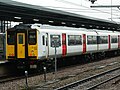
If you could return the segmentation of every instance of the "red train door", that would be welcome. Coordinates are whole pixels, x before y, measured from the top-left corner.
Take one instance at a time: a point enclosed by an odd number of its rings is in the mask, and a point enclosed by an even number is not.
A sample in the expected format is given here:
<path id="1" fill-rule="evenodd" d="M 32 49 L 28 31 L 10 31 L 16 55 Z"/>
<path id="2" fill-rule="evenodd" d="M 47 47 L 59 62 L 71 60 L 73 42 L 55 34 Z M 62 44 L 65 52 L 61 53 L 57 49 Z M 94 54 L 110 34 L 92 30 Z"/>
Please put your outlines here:
<path id="1" fill-rule="evenodd" d="M 86 34 L 83 34 L 83 53 L 87 52 L 86 51 Z"/>
<path id="2" fill-rule="evenodd" d="M 109 34 L 108 36 L 108 49 L 112 48 L 111 47 L 110 36 Z"/>
<path id="3" fill-rule="evenodd" d="M 120 35 L 118 35 L 118 48 L 120 48 Z"/>
<path id="4" fill-rule="evenodd" d="M 62 35 L 62 56 L 65 56 L 67 54 L 67 50 L 66 41 L 66 34 L 64 32 Z"/>

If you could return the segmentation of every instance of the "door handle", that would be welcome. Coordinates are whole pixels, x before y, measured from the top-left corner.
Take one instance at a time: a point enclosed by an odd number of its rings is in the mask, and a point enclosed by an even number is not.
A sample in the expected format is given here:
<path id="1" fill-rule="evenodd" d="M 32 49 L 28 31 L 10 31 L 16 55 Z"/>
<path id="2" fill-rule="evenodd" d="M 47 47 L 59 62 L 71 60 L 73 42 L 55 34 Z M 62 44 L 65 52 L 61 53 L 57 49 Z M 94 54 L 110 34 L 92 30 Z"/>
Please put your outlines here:
<path id="1" fill-rule="evenodd" d="M 24 46 L 26 45 L 21 45 Z"/>

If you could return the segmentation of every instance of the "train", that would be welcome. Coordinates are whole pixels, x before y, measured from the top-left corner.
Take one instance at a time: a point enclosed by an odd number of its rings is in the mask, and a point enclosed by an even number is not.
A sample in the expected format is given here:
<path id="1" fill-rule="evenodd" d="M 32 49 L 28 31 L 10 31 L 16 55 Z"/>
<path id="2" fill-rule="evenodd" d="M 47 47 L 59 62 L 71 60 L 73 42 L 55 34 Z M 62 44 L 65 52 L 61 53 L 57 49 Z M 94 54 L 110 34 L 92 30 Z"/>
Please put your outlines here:
<path id="1" fill-rule="evenodd" d="M 96 57 L 96 55 L 100 57 L 104 56 L 108 54 L 108 56 L 111 52 L 115 54 L 120 52 L 120 32 L 115 31 L 101 30 L 93 29 L 79 28 L 60 26 L 56 26 L 37 24 L 19 24 L 10 29 L 6 30 L 6 59 L 12 62 L 19 62 L 23 64 L 23 63 L 27 62 L 27 65 L 33 66 L 34 65 L 38 66 L 38 62 L 40 67 L 40 62 L 49 61 L 53 60 L 53 59 L 55 56 L 55 49 L 56 47 L 56 52 L 57 58 L 65 58 L 73 56 L 77 56 L 81 55 L 89 57 Z"/>
<path id="2" fill-rule="evenodd" d="M 5 52 L 6 54 L 5 50 L 6 52 L 6 46 L 5 48 L 6 44 L 5 41 L 6 43 L 6 37 L 5 33 L 0 33 L 0 58 L 1 60 L 5 60 Z"/>

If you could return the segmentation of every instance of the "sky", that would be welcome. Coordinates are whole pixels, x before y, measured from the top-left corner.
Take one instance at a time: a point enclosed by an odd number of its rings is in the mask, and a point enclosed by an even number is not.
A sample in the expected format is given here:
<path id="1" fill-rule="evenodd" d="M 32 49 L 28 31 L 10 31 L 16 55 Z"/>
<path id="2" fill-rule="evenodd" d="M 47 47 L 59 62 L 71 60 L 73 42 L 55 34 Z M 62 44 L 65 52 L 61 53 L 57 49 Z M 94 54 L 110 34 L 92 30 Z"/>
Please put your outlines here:
<path id="1" fill-rule="evenodd" d="M 88 0 L 14 0 L 12 1 L 16 1 L 29 4 L 41 6 L 48 8 L 54 9 L 61 10 L 68 12 L 74 13 L 79 15 L 83 15 L 96 18 L 108 20 L 118 23 L 120 23 L 120 11 L 117 7 L 111 8 L 92 8 L 89 6 L 100 5 L 120 5 L 120 0 L 98 0 L 93 4 Z"/>

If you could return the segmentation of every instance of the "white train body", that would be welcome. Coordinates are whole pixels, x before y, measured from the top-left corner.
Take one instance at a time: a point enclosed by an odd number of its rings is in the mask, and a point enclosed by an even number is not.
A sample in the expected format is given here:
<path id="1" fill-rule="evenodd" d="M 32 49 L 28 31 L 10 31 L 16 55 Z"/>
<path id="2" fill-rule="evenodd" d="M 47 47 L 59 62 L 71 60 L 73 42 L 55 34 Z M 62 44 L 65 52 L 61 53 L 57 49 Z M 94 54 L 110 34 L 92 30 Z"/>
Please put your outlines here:
<path id="1" fill-rule="evenodd" d="M 62 34 L 65 34 L 66 36 L 66 55 L 63 56 L 71 56 L 83 54 L 88 53 L 92 53 L 104 51 L 119 49 L 118 45 L 120 42 L 118 42 L 118 40 L 120 34 L 119 32 L 115 32 L 104 30 L 106 31 L 102 30 L 97 30 L 81 28 L 73 28 L 65 27 L 59 26 L 61 27 L 56 26 L 42 25 L 38 26 L 40 25 L 35 25 L 34 27 L 34 25 L 30 28 L 35 29 L 39 30 L 38 31 L 38 38 L 37 36 L 38 42 L 38 58 L 41 59 L 45 59 L 49 57 L 50 58 L 54 58 L 55 52 L 55 48 L 53 47 L 51 47 L 51 35 L 59 35 L 60 37 L 60 45 L 61 46 L 57 47 L 57 54 L 58 56 L 56 57 L 62 57 L 63 55 L 62 49 L 63 51 L 62 42 Z M 75 45 L 69 45 L 69 39 L 70 37 L 68 36 L 81 36 L 81 44 Z M 98 37 L 101 37 L 107 41 L 105 43 L 99 42 L 98 41 Z M 90 44 L 88 44 L 88 39 L 91 40 L 89 39 L 94 40 L 96 40 L 96 43 Z M 111 38 L 117 39 L 117 41 L 114 41 L 113 44 Z M 45 37 L 44 40 L 45 38 L 44 43 L 45 43 L 43 46 L 43 41 L 42 37 L 44 36 Z M 85 39 L 85 47 L 83 44 L 84 40 Z M 85 38 L 83 37 L 83 33 L 86 37 Z M 84 50 L 83 48 L 85 48 L 85 52 Z M 46 47 L 47 42 L 48 44 Z"/>
<path id="2" fill-rule="evenodd" d="M 56 52 L 58 58 L 62 57 L 66 57 L 71 56 L 78 55 L 101 52 L 109 51 L 114 50 L 119 50 L 120 46 L 120 33 L 118 32 L 109 31 L 105 30 L 85 29 L 86 28 L 75 28 L 59 26 L 41 25 L 34 24 L 32 25 L 18 25 L 13 28 L 7 30 L 6 51 L 6 57 L 8 60 L 13 59 L 17 59 L 21 60 L 23 59 L 32 60 L 36 61 L 37 60 L 45 60 L 50 58 L 54 58 L 55 52 L 55 40 L 56 42 L 57 50 L 57 54 Z M 22 60 L 24 61 L 26 60 Z M 32 42 L 34 43 L 31 43 Z"/>

